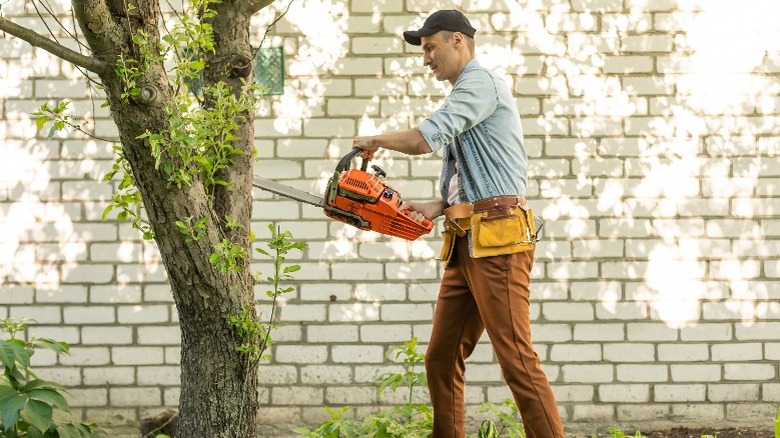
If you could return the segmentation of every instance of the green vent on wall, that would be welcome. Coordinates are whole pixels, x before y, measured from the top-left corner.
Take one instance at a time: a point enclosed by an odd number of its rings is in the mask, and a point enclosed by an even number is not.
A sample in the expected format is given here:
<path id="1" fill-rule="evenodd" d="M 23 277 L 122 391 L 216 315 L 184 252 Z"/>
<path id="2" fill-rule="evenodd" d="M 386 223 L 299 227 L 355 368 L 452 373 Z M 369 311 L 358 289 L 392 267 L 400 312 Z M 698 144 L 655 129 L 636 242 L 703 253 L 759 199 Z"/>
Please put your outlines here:
<path id="1" fill-rule="evenodd" d="M 261 87 L 267 95 L 282 95 L 284 92 L 284 57 L 282 47 L 273 47 L 269 48 L 259 48 L 254 62 L 255 84 Z"/>

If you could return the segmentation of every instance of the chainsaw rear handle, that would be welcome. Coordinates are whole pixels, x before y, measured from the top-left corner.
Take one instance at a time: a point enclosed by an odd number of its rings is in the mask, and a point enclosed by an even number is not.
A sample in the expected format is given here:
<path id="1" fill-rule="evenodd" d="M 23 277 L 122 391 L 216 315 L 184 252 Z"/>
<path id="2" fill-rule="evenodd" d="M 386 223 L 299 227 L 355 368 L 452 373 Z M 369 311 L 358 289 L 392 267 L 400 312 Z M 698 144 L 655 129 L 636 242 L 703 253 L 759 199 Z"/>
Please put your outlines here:
<path id="1" fill-rule="evenodd" d="M 433 223 L 426 218 L 426 219 L 419 223 L 426 229 L 427 233 L 431 231 L 434 225 Z M 403 210 L 400 212 L 411 218 L 411 214 L 412 210 Z"/>
<path id="2" fill-rule="evenodd" d="M 359 148 L 354 148 L 340 159 L 335 169 L 336 174 L 349 169 L 351 164 L 352 159 L 354 158 L 364 150 Z M 362 159 L 362 161 L 360 170 L 366 172 L 369 160 Z"/>

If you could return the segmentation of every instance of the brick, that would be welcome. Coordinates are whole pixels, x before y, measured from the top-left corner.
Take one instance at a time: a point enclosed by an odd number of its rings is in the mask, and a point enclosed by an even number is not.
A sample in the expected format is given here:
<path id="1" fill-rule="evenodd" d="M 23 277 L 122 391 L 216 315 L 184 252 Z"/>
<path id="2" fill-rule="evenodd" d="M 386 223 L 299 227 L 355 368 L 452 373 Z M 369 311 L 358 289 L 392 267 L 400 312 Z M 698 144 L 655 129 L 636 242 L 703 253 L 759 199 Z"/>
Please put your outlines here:
<path id="1" fill-rule="evenodd" d="M 81 374 L 81 369 L 77 367 L 69 367 L 57 366 L 59 367 L 45 368 L 39 367 L 35 368 L 35 373 L 41 379 L 55 382 L 66 387 L 75 387 L 81 385 L 82 381 Z"/>
<path id="2" fill-rule="evenodd" d="M 731 380 L 756 381 L 767 380 L 771 380 L 775 378 L 777 373 L 775 365 L 765 364 L 760 364 L 728 363 L 724 365 L 724 380 Z"/>
<path id="3" fill-rule="evenodd" d="M 740 384 L 709 384 L 707 390 L 708 401 L 713 402 L 744 401 L 754 401 L 759 399 L 759 394 L 760 384 L 750 384 L 742 383 Z"/>
<path id="4" fill-rule="evenodd" d="M 667 365 L 640 365 L 628 364 L 626 365 L 618 365 L 616 368 L 617 382 L 667 382 L 669 379 L 669 373 Z"/>
<path id="5" fill-rule="evenodd" d="M 342 301 L 350 299 L 352 286 L 345 283 L 328 283 L 324 284 L 320 283 L 308 284 L 309 283 L 300 285 L 300 299 L 304 301 Z"/>
<path id="6" fill-rule="evenodd" d="M 342 304 L 330 305 L 328 309 L 329 315 L 329 321 L 334 322 L 368 321 L 375 321 L 379 320 L 379 308 L 377 304 L 373 303 L 368 304 L 358 303 L 354 303 L 352 304 Z"/>
<path id="7" fill-rule="evenodd" d="M 411 338 L 412 334 L 411 326 L 407 324 L 383 324 L 379 325 L 362 325 L 360 328 L 360 341 L 367 343 L 380 343 L 389 342 L 400 343 Z"/>
<path id="8" fill-rule="evenodd" d="M 134 367 L 123 367 L 113 366 L 111 367 L 87 367 L 83 369 L 84 381 L 85 385 L 93 386 L 126 385 L 133 385 L 136 383 L 135 378 L 135 371 Z"/>
<path id="9" fill-rule="evenodd" d="M 164 350 L 160 347 L 141 347 L 131 346 L 129 347 L 115 347 L 111 348 L 111 358 L 113 363 L 119 365 L 151 365 L 164 363 Z"/>
<path id="10" fill-rule="evenodd" d="M 65 342 L 71 345 L 80 343 L 79 329 L 75 327 L 49 326 L 44 326 L 37 325 L 29 327 L 28 332 L 30 337 L 42 338 Z"/>
<path id="11" fill-rule="evenodd" d="M 35 297 L 35 301 L 38 303 L 87 303 L 87 287 L 83 286 L 73 285 L 72 286 L 60 285 L 56 290 L 40 289 L 36 290 Z"/>
<path id="12" fill-rule="evenodd" d="M 573 405 L 573 414 L 571 419 L 575 421 L 600 422 L 612 422 L 615 418 L 615 409 L 613 405 L 596 404 L 592 405 L 588 404 L 578 404 Z"/>
<path id="13" fill-rule="evenodd" d="M 711 346 L 713 361 L 736 362 L 750 361 L 757 360 L 761 360 L 762 356 L 762 345 L 758 343 L 740 343 L 738 344 L 716 344 Z"/>
<path id="14" fill-rule="evenodd" d="M 316 366 L 305 366 L 301 368 L 301 383 L 308 384 L 345 384 L 352 383 L 352 372 L 350 367 L 344 366 L 314 365 Z"/>
<path id="15" fill-rule="evenodd" d="M 63 308 L 63 319 L 66 324 L 104 324 L 116 322 L 115 315 L 115 309 L 110 306 L 67 306 Z"/>
<path id="16" fill-rule="evenodd" d="M 627 323 L 627 339 L 630 341 L 672 341 L 678 339 L 678 330 L 670 328 L 665 324 L 645 323 Z"/>
<path id="17" fill-rule="evenodd" d="M 92 344 L 113 345 L 129 344 L 133 342 L 133 331 L 131 327 L 121 326 L 88 326 L 81 329 L 81 335 L 82 343 L 86 345 Z"/>
<path id="18" fill-rule="evenodd" d="M 33 318 L 37 324 L 58 324 L 62 322 L 60 315 L 60 308 L 53 306 L 33 306 L 19 305 L 19 306 L 10 306 L 9 316 L 16 319 L 27 318 Z"/>
<path id="19" fill-rule="evenodd" d="M 367 55 L 403 53 L 403 39 L 396 37 L 353 37 L 351 40 L 351 48 L 353 53 L 357 55 Z"/>
<path id="20" fill-rule="evenodd" d="M 161 392 L 159 388 L 140 387 L 142 388 L 109 388 L 109 396 L 112 406 L 124 407 L 153 406 L 159 406 L 162 400 L 161 396 Z"/>
<path id="21" fill-rule="evenodd" d="M 280 307 L 281 314 L 280 318 L 284 321 L 304 321 L 321 322 L 326 320 L 326 305 L 322 304 L 305 304 L 301 305 L 291 304 L 285 304 Z"/>
<path id="22" fill-rule="evenodd" d="M 346 387 L 331 386 L 325 389 L 325 402 L 327 403 L 341 405 L 347 404 L 351 405 L 360 404 L 373 404 L 377 402 L 377 392 L 376 388 L 372 387 L 355 388 L 354 386 Z"/>
<path id="23" fill-rule="evenodd" d="M 545 303 L 542 307 L 543 314 L 546 320 L 553 321 L 592 321 L 594 318 L 593 306 L 588 303 Z"/>
<path id="24" fill-rule="evenodd" d="M 276 362 L 281 364 L 290 363 L 303 363 L 307 364 L 318 363 L 324 363 L 328 357 L 328 350 L 326 346 L 291 345 L 277 345 L 272 353 Z"/>
<path id="25" fill-rule="evenodd" d="M 603 402 L 636 403 L 641 403 L 650 401 L 650 386 L 645 384 L 607 384 L 598 386 L 599 399 Z"/>
<path id="26" fill-rule="evenodd" d="M 383 321 L 425 321 L 432 320 L 433 316 L 433 306 L 429 304 L 385 304 L 380 307 L 381 319 Z"/>
<path id="27" fill-rule="evenodd" d="M 180 383 L 180 368 L 177 366 L 139 366 L 137 370 L 138 378 L 137 385 L 165 385 L 178 386 Z"/>
<path id="28" fill-rule="evenodd" d="M 360 345 L 362 346 L 340 345 L 336 345 L 331 348 L 333 362 L 338 363 L 379 363 L 383 362 L 384 358 L 382 347 L 378 346 Z"/>
<path id="29" fill-rule="evenodd" d="M 658 346 L 658 360 L 666 362 L 667 361 L 687 362 L 694 361 L 705 361 L 709 359 L 708 344 L 662 344 Z"/>
<path id="30" fill-rule="evenodd" d="M 750 403 L 739 403 L 731 403 L 726 405 L 726 418 L 734 422 L 745 422 L 745 424 L 759 424 L 767 418 L 774 418 L 779 407 L 774 403 L 760 403 L 756 402 Z"/>
<path id="31" fill-rule="evenodd" d="M 739 340 L 773 340 L 777 338 L 777 333 L 780 332 L 780 322 L 756 322 L 748 326 L 741 324 L 736 324 L 736 338 Z"/>
<path id="32" fill-rule="evenodd" d="M 672 415 L 679 416 L 683 418 L 695 418 L 703 422 L 708 421 L 716 421 L 724 419 L 724 405 L 708 403 L 704 404 L 687 403 L 685 404 L 672 404 Z"/>
<path id="33" fill-rule="evenodd" d="M 137 336 L 137 343 L 140 345 L 179 345 L 181 341 L 181 335 L 179 326 L 141 326 L 136 328 Z"/>
<path id="34" fill-rule="evenodd" d="M 732 326 L 729 324 L 709 323 L 705 323 L 694 326 L 686 327 L 680 329 L 680 339 L 683 341 L 727 341 L 732 339 Z"/>
<path id="35" fill-rule="evenodd" d="M 612 383 L 614 380 L 614 367 L 611 365 L 566 365 L 562 366 L 562 371 L 565 382 L 575 383 Z"/>
<path id="36" fill-rule="evenodd" d="M 574 340 L 581 341 L 621 341 L 625 339 L 625 328 L 623 324 L 618 324 L 611 323 L 607 324 L 576 324 L 574 327 Z"/>
<path id="37" fill-rule="evenodd" d="M 135 286 L 131 285 L 123 286 L 108 285 L 106 286 L 91 286 L 89 298 L 90 303 L 140 303 L 142 295 L 141 290 L 141 286 Z"/>
<path id="38" fill-rule="evenodd" d="M 157 323 L 164 322 L 168 322 L 170 319 L 168 308 L 169 310 L 169 305 L 136 305 L 132 306 L 119 306 L 117 309 L 117 322 L 125 324 Z"/>
<path id="39" fill-rule="evenodd" d="M 656 420 L 668 416 L 670 408 L 668 405 L 649 405 L 645 406 L 641 405 L 623 405 L 617 407 L 617 416 L 618 420 L 627 422 L 646 421 Z"/>
<path id="40" fill-rule="evenodd" d="M 80 347 L 74 346 L 70 348 L 70 355 L 66 356 L 60 356 L 59 361 L 62 365 L 71 366 L 95 366 L 106 365 L 110 363 L 110 357 L 109 348 L 105 347 Z M 36 353 L 36 357 L 40 354 Z"/>
<path id="41" fill-rule="evenodd" d="M 646 362 L 655 361 L 655 347 L 651 344 L 621 343 L 616 344 L 605 344 L 603 347 L 603 359 L 606 361 L 622 363 L 625 362 Z"/>
<path id="42" fill-rule="evenodd" d="M 671 365 L 671 377 L 673 382 L 716 382 L 721 380 L 722 374 L 720 365 L 698 364 L 677 364 L 675 365 Z"/>
<path id="43" fill-rule="evenodd" d="M 384 266 L 379 263 L 353 263 L 334 263 L 332 266 L 332 271 L 333 279 L 338 280 L 355 280 L 359 281 L 380 280 L 384 278 Z"/>
<path id="44" fill-rule="evenodd" d="M 63 270 L 62 283 L 78 283 L 103 284 L 108 283 L 114 280 L 114 266 L 106 264 L 94 265 L 63 265 Z"/>
<path id="45" fill-rule="evenodd" d="M 107 405 L 108 397 L 108 389 L 90 388 L 86 389 L 76 388 L 68 389 L 69 401 L 70 408 L 89 407 L 102 407 Z"/>
<path id="46" fill-rule="evenodd" d="M 583 362 L 598 361 L 602 359 L 601 346 L 596 344 L 576 344 L 574 345 L 556 345 L 552 346 L 550 357 L 552 361 L 569 362 Z"/>

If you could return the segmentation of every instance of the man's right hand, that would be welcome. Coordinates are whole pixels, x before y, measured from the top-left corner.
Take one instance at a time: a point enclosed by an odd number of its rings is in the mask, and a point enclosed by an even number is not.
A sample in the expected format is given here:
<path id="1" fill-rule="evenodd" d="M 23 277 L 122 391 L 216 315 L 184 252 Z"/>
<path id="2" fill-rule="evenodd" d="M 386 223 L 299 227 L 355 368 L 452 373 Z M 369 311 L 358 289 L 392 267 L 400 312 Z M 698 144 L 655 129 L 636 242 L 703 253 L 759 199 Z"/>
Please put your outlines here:
<path id="1" fill-rule="evenodd" d="M 423 219 L 427 219 L 431 221 L 443 214 L 444 206 L 444 202 L 440 200 L 433 201 L 424 202 L 410 201 L 404 201 L 399 208 L 400 211 L 411 210 L 412 212 L 409 216 L 417 222 L 422 223 Z"/>

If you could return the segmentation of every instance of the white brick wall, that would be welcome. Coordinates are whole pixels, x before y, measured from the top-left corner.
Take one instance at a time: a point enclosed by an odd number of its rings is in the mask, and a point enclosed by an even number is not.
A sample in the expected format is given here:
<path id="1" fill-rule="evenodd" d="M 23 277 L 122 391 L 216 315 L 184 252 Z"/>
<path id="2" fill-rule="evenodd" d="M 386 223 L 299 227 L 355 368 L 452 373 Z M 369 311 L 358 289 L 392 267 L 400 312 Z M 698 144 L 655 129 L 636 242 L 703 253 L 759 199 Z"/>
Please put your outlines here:
<path id="1" fill-rule="evenodd" d="M 479 58 L 509 79 L 520 109 L 530 160 L 528 198 L 546 222 L 546 240 L 538 246 L 531 296 L 535 346 L 552 381 L 568 430 L 589 433 L 607 425 L 727 425 L 770 421 L 779 400 L 780 266 L 779 176 L 780 128 L 780 60 L 776 6 L 769 0 L 749 9 L 729 3 L 629 0 L 507 2 L 494 0 L 350 2 L 335 16 L 317 23 L 345 39 L 327 48 L 300 31 L 306 11 L 296 3 L 270 36 L 286 48 L 286 95 L 270 98 L 256 122 L 257 173 L 314 193 L 320 190 L 353 135 L 409 127 L 439 105 L 447 89 L 425 73 L 418 48 L 405 45 L 398 34 L 436 8 L 465 8 L 476 27 Z M 30 115 L 45 99 L 72 98 L 76 114 L 89 114 L 100 136 L 117 133 L 106 110 L 88 100 L 85 81 L 69 66 L 6 35 L 0 38 L 0 317 L 35 317 L 37 334 L 70 342 L 73 354 L 59 358 L 43 352 L 33 357 L 43 376 L 66 384 L 74 400 L 74 412 L 93 422 L 124 423 L 177 404 L 179 345 L 177 315 L 157 252 L 128 225 L 99 219 L 112 188 L 99 180 L 112 164 L 111 145 L 75 135 L 48 140 L 36 135 Z M 431 260 L 439 248 L 438 232 L 413 244 L 351 229 L 325 219 L 320 210 L 256 192 L 253 228 L 262 239 L 271 221 L 309 242 L 293 292 L 280 306 L 285 328 L 278 333 L 271 363 L 261 366 L 262 416 L 268 424 L 291 425 L 324 420 L 319 404 L 356 405 L 359 413 L 372 412 L 379 402 L 403 402 L 392 395 L 378 399 L 371 382 L 379 373 L 401 369 L 384 358 L 389 347 L 416 335 L 427 343 L 442 267 Z M 407 199 L 434 197 L 441 158 L 381 153 L 378 162 Z M 486 336 L 469 360 L 467 398 L 471 411 L 482 401 L 498 402 L 508 395 Z M 10 2 L 4 9 L 5 17 L 47 33 L 36 16 Z M 737 26 L 718 19 L 724 15 L 755 24 L 760 31 L 725 40 Z M 258 37 L 279 4 L 256 19 Z M 306 5 L 327 15 L 326 1 L 312 0 Z M 254 267 L 268 273 L 269 264 L 257 258 Z M 262 300 L 267 286 L 259 285 L 256 294 Z M 54 24 L 59 39 L 73 44 Z"/>

